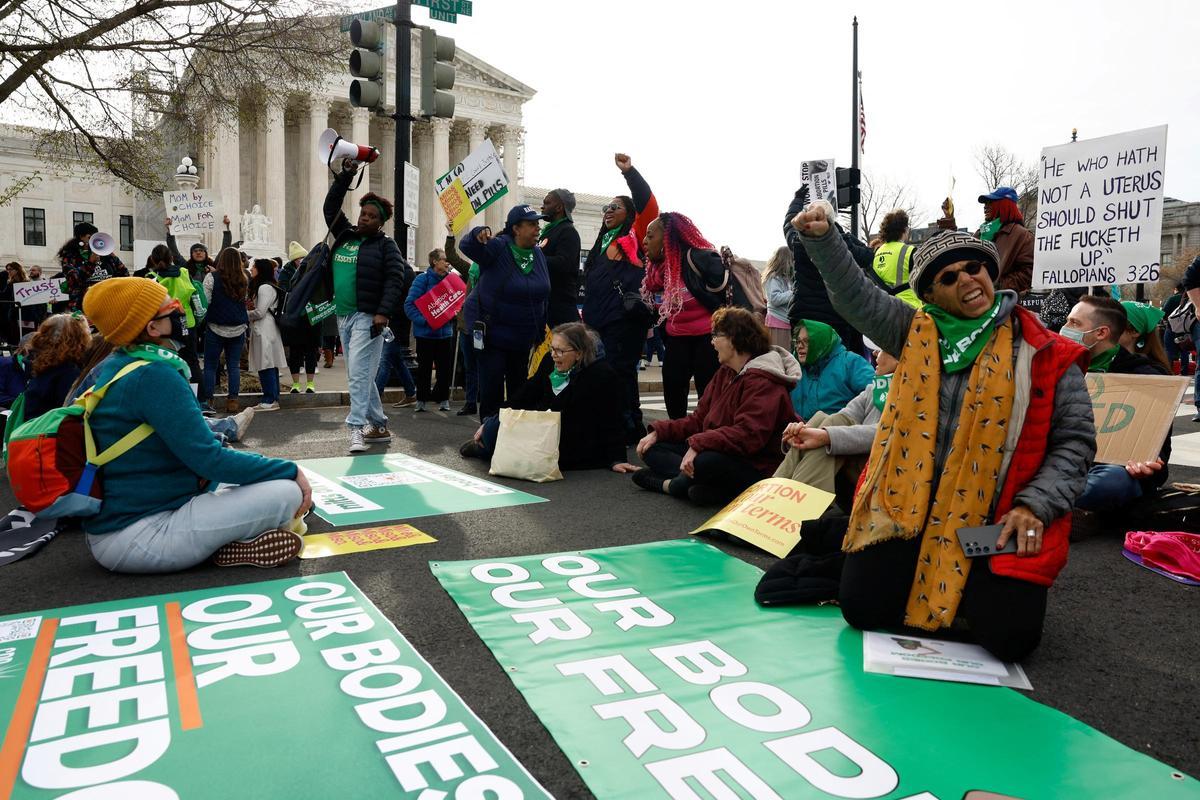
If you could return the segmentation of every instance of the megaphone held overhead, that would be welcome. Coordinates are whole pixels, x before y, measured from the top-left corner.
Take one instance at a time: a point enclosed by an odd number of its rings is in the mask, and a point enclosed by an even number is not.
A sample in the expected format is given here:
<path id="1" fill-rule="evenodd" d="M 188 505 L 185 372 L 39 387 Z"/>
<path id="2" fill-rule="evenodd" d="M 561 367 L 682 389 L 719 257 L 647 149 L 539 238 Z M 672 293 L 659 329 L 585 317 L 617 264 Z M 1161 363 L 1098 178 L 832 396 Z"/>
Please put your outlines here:
<path id="1" fill-rule="evenodd" d="M 363 163 L 372 163 L 378 158 L 379 152 L 376 148 L 366 145 L 359 145 L 341 138 L 335 129 L 328 128 L 320 136 L 317 149 L 317 157 L 321 163 L 331 165 L 334 160 L 347 159 Z"/>
<path id="2" fill-rule="evenodd" d="M 116 244 L 113 237 L 109 234 L 102 232 L 96 232 L 90 238 L 88 244 L 90 250 L 98 256 L 106 256 L 112 254 L 116 249 Z"/>

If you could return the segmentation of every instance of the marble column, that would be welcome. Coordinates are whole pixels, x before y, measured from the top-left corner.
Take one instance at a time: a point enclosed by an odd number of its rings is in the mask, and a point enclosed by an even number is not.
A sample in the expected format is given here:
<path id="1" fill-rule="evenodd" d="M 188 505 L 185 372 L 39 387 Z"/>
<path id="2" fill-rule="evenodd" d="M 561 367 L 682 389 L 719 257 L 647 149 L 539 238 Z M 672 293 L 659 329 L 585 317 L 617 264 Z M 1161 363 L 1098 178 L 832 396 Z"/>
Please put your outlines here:
<path id="1" fill-rule="evenodd" d="M 468 125 L 459 124 L 452 127 L 451 131 L 450 140 L 449 160 L 452 166 L 461 162 L 469 152 Z"/>
<path id="2" fill-rule="evenodd" d="M 380 157 L 372 168 L 376 171 L 380 178 L 380 194 L 394 203 L 395 211 L 394 216 L 383 225 L 385 233 L 394 238 L 396 221 L 402 218 L 403 212 L 395 187 L 395 121 L 381 118 L 377 121 L 379 138 L 374 145 L 380 149 Z M 404 252 L 404 242 L 399 242 L 401 251 Z"/>
<path id="3" fill-rule="evenodd" d="M 484 212 L 484 223 L 493 229 L 493 232 L 498 234 L 504 227 L 508 209 L 505 205 L 507 195 L 486 208 Z M 488 135 L 497 151 L 501 151 L 506 141 L 506 131 L 504 126 L 496 125 L 489 128 Z M 515 190 L 515 179 L 510 174 L 509 178 L 510 182 L 509 193 Z M 507 173 L 507 164 L 505 168 Z"/>
<path id="4" fill-rule="evenodd" d="M 429 175 L 430 182 L 450 170 L 450 132 L 452 120 L 443 118 L 435 118 L 431 120 L 432 128 L 433 149 L 432 153 L 433 159 L 432 169 Z M 435 243 L 433 247 L 439 247 L 444 240 L 446 217 L 444 212 L 435 195 L 433 206 L 433 212 L 428 223 L 434 235 Z"/>
<path id="5" fill-rule="evenodd" d="M 486 137 L 488 125 L 485 121 L 472 119 L 468 121 L 467 132 L 468 145 L 467 150 L 468 154 L 475 151 L 483 142 Z M 469 224 L 469 226 L 474 226 L 482 224 L 487 224 L 486 211 L 484 215 L 477 215 Z"/>
<path id="6" fill-rule="evenodd" d="M 420 222 L 417 231 L 414 269 L 427 263 L 427 253 L 442 243 L 444 231 L 438 231 L 433 226 L 435 215 L 434 207 L 437 203 L 433 182 L 435 163 L 433 126 L 428 122 L 418 122 L 413 125 L 413 145 L 414 163 L 421 173 L 418 213 Z"/>
<path id="7" fill-rule="evenodd" d="M 330 176 L 328 167 L 317 158 L 317 144 L 320 136 L 329 125 L 330 103 L 321 97 L 310 97 L 306 118 L 302 117 L 302 146 L 300 156 L 305 177 L 303 182 L 305 201 L 301 217 L 300 244 L 309 249 L 325 237 L 327 229 L 323 215 L 323 202 L 329 186 Z"/>
<path id="8" fill-rule="evenodd" d="M 517 126 L 506 126 L 505 133 L 505 146 L 502 158 L 504 169 L 509 181 L 509 192 L 500 200 L 505 216 L 515 206 L 525 202 L 520 183 L 520 164 L 519 160 L 521 143 L 524 130 Z"/>
<path id="9" fill-rule="evenodd" d="M 282 253 L 286 247 L 287 238 L 286 223 L 284 160 L 285 141 L 284 132 L 285 118 L 283 101 L 270 98 L 264 105 L 258 121 L 257 137 L 257 173 L 256 202 L 261 205 L 261 212 L 271 219 L 271 244 Z"/>
<path id="10" fill-rule="evenodd" d="M 351 133 L 348 138 L 356 144 L 370 145 L 370 110 L 363 108 L 353 108 L 351 112 Z M 356 223 L 358 215 L 360 199 L 369 192 L 369 175 L 364 177 L 357 189 L 352 188 L 359 182 L 357 176 L 351 186 L 351 190 L 348 194 L 349 199 L 348 203 L 349 209 L 347 213 L 352 224 Z M 369 172 L 378 169 L 377 164 L 373 164 L 366 167 Z"/>
<path id="11" fill-rule="evenodd" d="M 230 217 L 233 242 L 240 238 L 239 226 L 240 218 L 240 147 L 237 117 L 230 120 L 217 115 L 208 146 L 209 155 L 205 176 L 206 186 L 217 191 L 221 199 L 220 213 Z M 222 226 L 218 226 L 218 231 L 211 235 L 207 243 L 211 254 L 215 257 L 219 250 L 223 230 Z"/>

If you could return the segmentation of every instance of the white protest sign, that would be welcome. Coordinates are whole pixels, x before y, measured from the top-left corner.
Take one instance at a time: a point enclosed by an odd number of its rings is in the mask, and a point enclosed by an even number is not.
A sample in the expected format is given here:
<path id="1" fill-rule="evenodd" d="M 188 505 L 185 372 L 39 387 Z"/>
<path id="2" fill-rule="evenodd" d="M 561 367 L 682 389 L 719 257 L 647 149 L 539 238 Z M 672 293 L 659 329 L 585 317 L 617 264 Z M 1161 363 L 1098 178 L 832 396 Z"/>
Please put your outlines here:
<path id="1" fill-rule="evenodd" d="M 181 189 L 163 192 L 164 204 L 167 216 L 171 218 L 171 232 L 176 238 L 191 234 L 202 234 L 216 231 L 218 223 L 222 216 L 217 207 L 220 198 L 214 190 L 204 189 Z"/>
<path id="2" fill-rule="evenodd" d="M 452 222 L 454 234 L 459 233 L 473 217 L 507 193 L 509 179 L 503 168 L 501 161 L 490 139 L 485 139 L 483 143 L 465 159 L 444 175 L 435 180 L 435 187 L 447 219 Z"/>
<path id="3" fill-rule="evenodd" d="M 14 300 L 20 305 L 25 306 L 59 302 L 68 300 L 66 282 L 55 278 L 13 284 L 13 292 Z"/>
<path id="4" fill-rule="evenodd" d="M 1167 132 L 1166 125 L 1042 149 L 1039 169 L 1038 202 L 1033 289 L 1154 282 L 1158 279 Z"/>
<path id="5" fill-rule="evenodd" d="M 838 208 L 836 171 L 834 159 L 822 159 L 801 162 L 801 185 L 809 187 L 809 203 L 819 200 L 827 200 L 836 209 Z"/>
<path id="6" fill-rule="evenodd" d="M 412 164 L 405 161 L 404 168 L 404 196 L 403 219 L 404 223 L 409 226 L 418 226 L 419 222 L 418 210 L 419 204 L 419 195 L 420 169 Z"/>

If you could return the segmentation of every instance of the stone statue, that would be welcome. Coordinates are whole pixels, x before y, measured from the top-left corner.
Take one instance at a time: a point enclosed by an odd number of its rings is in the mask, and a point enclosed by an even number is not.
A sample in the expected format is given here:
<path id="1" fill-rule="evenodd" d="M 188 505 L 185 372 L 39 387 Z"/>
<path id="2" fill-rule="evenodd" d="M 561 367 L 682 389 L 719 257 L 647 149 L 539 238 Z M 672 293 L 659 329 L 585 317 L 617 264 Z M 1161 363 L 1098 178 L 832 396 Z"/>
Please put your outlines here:
<path id="1" fill-rule="evenodd" d="M 259 204 L 254 204 L 251 210 L 243 213 L 241 220 L 241 231 L 244 243 L 253 244 L 257 243 L 266 244 L 272 243 L 271 232 L 272 220 L 262 212 Z"/>

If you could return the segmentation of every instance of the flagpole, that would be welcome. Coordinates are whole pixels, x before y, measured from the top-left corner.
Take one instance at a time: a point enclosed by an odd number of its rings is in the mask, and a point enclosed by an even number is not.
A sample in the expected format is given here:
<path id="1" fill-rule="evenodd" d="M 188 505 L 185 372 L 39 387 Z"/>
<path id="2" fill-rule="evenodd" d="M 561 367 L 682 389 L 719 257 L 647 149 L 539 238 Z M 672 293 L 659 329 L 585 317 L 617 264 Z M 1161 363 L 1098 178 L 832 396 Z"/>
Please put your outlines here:
<path id="1" fill-rule="evenodd" d="M 860 152 L 858 64 L 858 24 L 856 15 L 853 19 L 852 95 L 851 115 L 852 119 L 852 137 L 851 168 L 856 171 L 860 165 L 859 156 Z M 852 199 L 850 213 L 851 234 L 857 238 L 859 225 L 858 214 L 859 202 Z"/>

